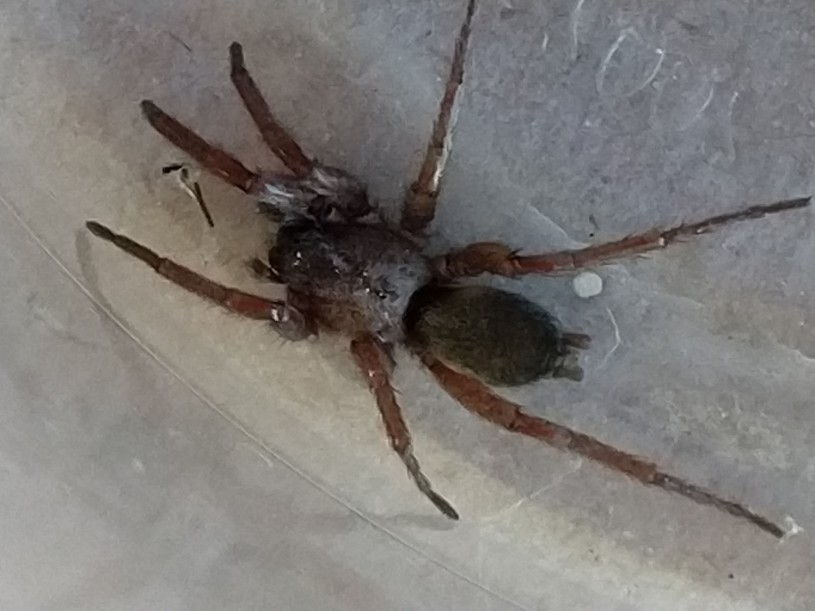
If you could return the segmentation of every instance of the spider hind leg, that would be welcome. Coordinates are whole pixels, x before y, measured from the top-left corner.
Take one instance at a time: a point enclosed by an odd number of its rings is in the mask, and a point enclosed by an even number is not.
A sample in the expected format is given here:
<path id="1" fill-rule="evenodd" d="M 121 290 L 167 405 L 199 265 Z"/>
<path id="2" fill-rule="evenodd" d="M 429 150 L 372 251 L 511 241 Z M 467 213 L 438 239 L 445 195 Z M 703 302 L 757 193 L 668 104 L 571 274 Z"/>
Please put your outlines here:
<path id="1" fill-rule="evenodd" d="M 459 520 L 458 514 L 451 504 L 433 490 L 429 481 L 422 472 L 418 462 L 413 453 L 411 437 L 397 401 L 395 392 L 390 382 L 390 370 L 392 366 L 392 357 L 386 345 L 370 336 L 353 339 L 351 346 L 351 351 L 358 366 L 367 379 L 370 390 L 374 395 L 382 417 L 391 446 L 400 457 L 420 491 L 449 519 Z"/>
<path id="2" fill-rule="evenodd" d="M 445 391 L 460 404 L 477 415 L 512 432 L 519 433 L 542 441 L 557 448 L 567 450 L 601 464 L 608 468 L 631 477 L 644 484 L 682 495 L 700 504 L 707 505 L 746 521 L 778 538 L 784 537 L 785 531 L 781 527 L 742 504 L 724 499 L 706 490 L 660 470 L 656 465 L 639 457 L 617 449 L 594 438 L 548 420 L 528 413 L 520 406 L 498 395 L 476 378 L 452 369 L 431 355 L 425 355 L 422 360 Z"/>

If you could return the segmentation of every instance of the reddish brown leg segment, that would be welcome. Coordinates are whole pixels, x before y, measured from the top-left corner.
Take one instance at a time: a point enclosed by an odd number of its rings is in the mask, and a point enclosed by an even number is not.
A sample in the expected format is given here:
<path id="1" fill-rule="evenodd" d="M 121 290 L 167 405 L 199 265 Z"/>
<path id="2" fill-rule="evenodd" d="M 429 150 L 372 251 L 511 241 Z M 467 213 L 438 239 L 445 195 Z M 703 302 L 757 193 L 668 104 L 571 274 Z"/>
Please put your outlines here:
<path id="1" fill-rule="evenodd" d="M 449 154 L 452 125 L 457 95 L 464 78 L 464 65 L 472 21 L 475 11 L 475 0 L 468 0 L 465 17 L 456 41 L 454 54 L 450 71 L 431 136 L 417 180 L 413 183 L 403 205 L 401 226 L 414 234 L 423 230 L 433 219 L 440 187 L 441 178 Z"/>
<path id="2" fill-rule="evenodd" d="M 444 389 L 461 404 L 478 415 L 513 432 L 520 433 L 543 441 L 553 446 L 571 451 L 632 477 L 642 483 L 678 493 L 699 503 L 709 505 L 735 516 L 749 521 L 763 530 L 779 538 L 786 534 L 783 529 L 765 518 L 754 513 L 742 505 L 722 499 L 711 493 L 671 475 L 661 472 L 656 465 L 607 445 L 592 437 L 574 431 L 545 419 L 529 415 L 523 412 L 521 407 L 499 396 L 478 380 L 467 375 L 455 371 L 439 361 L 428 358 L 425 363 Z"/>
<path id="3" fill-rule="evenodd" d="M 605 264 L 614 260 L 662 249 L 684 238 L 711 232 L 718 227 L 734 222 L 757 219 L 766 215 L 808 207 L 811 198 L 807 197 L 751 207 L 736 212 L 719 215 L 691 224 L 685 224 L 669 229 L 655 229 L 621 239 L 617 241 L 576 250 L 563 251 L 531 256 L 522 256 L 501 243 L 486 242 L 473 244 L 438 258 L 434 262 L 439 277 L 447 279 L 490 273 L 510 277 L 526 274 L 555 274 L 573 271 L 585 267 Z"/>
<path id="4" fill-rule="evenodd" d="M 205 169 L 229 183 L 247 193 L 251 193 L 256 187 L 258 183 L 258 176 L 247 168 L 236 159 L 224 151 L 212 145 L 175 119 L 166 113 L 151 101 L 145 100 L 140 104 L 144 115 L 152 127 L 173 144 L 196 160 Z"/>
<path id="5" fill-rule="evenodd" d="M 390 383 L 389 372 L 392 366 L 392 360 L 385 347 L 380 341 L 372 337 L 363 337 L 352 341 L 351 350 L 357 365 L 366 377 L 370 389 L 374 395 L 382 417 L 391 446 L 400 457 L 417 486 L 440 511 L 449 518 L 457 520 L 459 516 L 453 507 L 443 498 L 433 490 L 429 481 L 421 471 L 420 466 L 413 453 L 410 433 L 402 416 L 400 407 L 397 402 L 394 390 Z"/>
<path id="6" fill-rule="evenodd" d="M 308 336 L 310 326 L 304 315 L 286 302 L 271 300 L 221 285 L 191 270 L 157 254 L 148 248 L 123 235 L 115 233 L 108 228 L 94 221 L 88 221 L 85 226 L 95 235 L 111 243 L 150 266 L 159 274 L 179 286 L 219 305 L 234 313 L 257 320 L 268 320 L 279 333 L 288 339 L 295 340 L 303 339 Z"/>
<path id="7" fill-rule="evenodd" d="M 246 67 L 242 47 L 239 43 L 233 42 L 230 46 L 231 79 L 252 118 L 257 126 L 264 140 L 275 155 L 299 178 L 307 176 L 312 169 L 313 163 L 304 153 L 296 142 L 274 117 L 269 107 Z"/>

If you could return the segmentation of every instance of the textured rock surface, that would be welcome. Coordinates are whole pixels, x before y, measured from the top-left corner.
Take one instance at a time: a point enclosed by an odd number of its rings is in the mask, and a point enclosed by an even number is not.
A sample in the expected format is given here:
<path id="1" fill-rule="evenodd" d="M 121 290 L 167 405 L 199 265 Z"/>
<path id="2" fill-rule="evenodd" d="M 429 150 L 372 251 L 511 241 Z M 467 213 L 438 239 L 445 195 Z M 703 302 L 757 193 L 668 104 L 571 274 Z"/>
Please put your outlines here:
<path id="1" fill-rule="evenodd" d="M 744 523 L 626 480 L 560 452 L 497 430 L 454 406 L 410 360 L 403 358 L 396 378 L 420 459 L 435 485 L 463 514 L 460 524 L 447 523 L 413 488 L 385 441 L 374 406 L 339 340 L 285 345 L 261 325 L 236 319 L 173 288 L 80 229 L 85 218 L 99 219 L 222 281 L 263 293 L 242 262 L 266 250 L 268 227 L 244 196 L 206 177 L 203 186 L 217 227 L 209 229 L 192 201 L 158 170 L 181 157 L 141 121 L 137 101 L 149 97 L 252 164 L 275 168 L 229 83 L 226 50 L 232 39 L 243 42 L 250 67 L 275 110 L 311 154 L 359 174 L 391 211 L 411 179 L 433 119 L 463 1 L 244 2 L 36 0 L 0 5 L 0 280 L 5 290 L 0 317 L 0 539 L 0 606 L 5 610 L 134 609 L 809 609 L 813 600 L 815 329 L 815 248 L 811 211 L 744 224 L 642 260 L 603 268 L 604 293 L 589 301 L 576 297 L 567 278 L 493 282 L 520 290 L 594 338 L 582 384 L 549 380 L 511 394 L 533 410 L 656 460 L 673 472 L 747 503 L 780 522 L 790 515 L 805 531 L 780 543 Z M 619 236 L 652 225 L 815 192 L 811 146 L 815 135 L 815 7 L 807 0 L 786 3 L 733 0 L 660 2 L 509 0 L 483 3 L 477 14 L 458 128 L 432 244 L 438 249 L 478 239 L 502 239 L 529 250 L 566 247 Z"/>

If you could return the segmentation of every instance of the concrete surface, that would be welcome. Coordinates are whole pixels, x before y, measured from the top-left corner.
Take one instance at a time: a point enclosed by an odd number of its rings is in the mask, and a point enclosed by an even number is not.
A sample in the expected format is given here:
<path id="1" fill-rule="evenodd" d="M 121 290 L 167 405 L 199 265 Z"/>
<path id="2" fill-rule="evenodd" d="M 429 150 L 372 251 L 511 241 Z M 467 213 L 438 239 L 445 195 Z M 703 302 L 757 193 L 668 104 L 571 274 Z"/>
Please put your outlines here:
<path id="1" fill-rule="evenodd" d="M 228 82 L 226 48 L 234 38 L 243 41 L 250 66 L 272 105 L 309 152 L 361 175 L 391 211 L 415 171 L 440 92 L 464 0 L 245 2 L 33 0 L 0 4 L 0 272 L 4 296 L 0 317 L 0 607 L 5 611 L 143 609 L 541 609 L 801 610 L 813 608 L 815 334 L 812 212 L 744 224 L 643 260 L 602 268 L 605 292 L 589 301 L 574 297 L 568 278 L 509 283 L 595 338 L 584 383 L 546 382 L 509 393 L 532 409 L 655 460 L 675 472 L 804 530 L 780 543 L 729 516 L 633 483 L 566 454 L 495 429 L 458 408 L 403 354 L 397 380 L 420 460 L 433 481 L 464 515 L 459 525 L 447 522 L 417 493 L 385 443 L 375 408 L 338 338 L 303 344 L 284 344 L 260 324 L 238 320 L 181 292 L 81 230 L 87 217 L 109 223 L 217 279 L 262 292 L 242 262 L 265 249 L 269 230 L 245 197 L 207 177 L 202 180 L 217 226 L 211 231 L 186 195 L 159 175 L 161 165 L 181 157 L 142 122 L 136 102 L 148 96 L 251 164 L 275 167 Z M 484 1 L 476 17 L 466 88 L 433 247 L 502 238 L 531 251 L 611 238 L 658 223 L 814 192 L 812 143 L 815 136 L 815 7 L 810 1 Z"/>

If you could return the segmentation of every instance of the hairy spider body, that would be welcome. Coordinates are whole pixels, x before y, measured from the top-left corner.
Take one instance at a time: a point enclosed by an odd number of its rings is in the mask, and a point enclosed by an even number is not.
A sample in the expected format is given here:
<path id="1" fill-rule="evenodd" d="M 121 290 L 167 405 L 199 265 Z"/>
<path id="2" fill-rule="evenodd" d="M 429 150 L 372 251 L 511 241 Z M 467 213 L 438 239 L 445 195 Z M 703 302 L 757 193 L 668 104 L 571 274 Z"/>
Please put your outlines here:
<path id="1" fill-rule="evenodd" d="M 270 253 L 270 265 L 291 291 L 312 298 L 309 312 L 323 326 L 353 337 L 361 333 L 371 332 L 384 342 L 401 342 L 404 338 L 402 321 L 412 294 L 431 279 L 432 275 L 429 261 L 411 241 L 379 222 L 369 224 L 297 219 L 284 222 L 278 232 L 276 245 Z"/>
<path id="2" fill-rule="evenodd" d="M 141 107 L 151 126 L 205 169 L 253 197 L 264 211 L 280 223 L 276 243 L 269 254 L 269 267 L 255 259 L 253 269 L 288 288 L 286 300 L 273 300 L 223 286 L 96 222 L 87 222 L 89 231 L 144 262 L 173 283 L 245 317 L 267 321 L 279 334 L 293 340 L 303 339 L 323 328 L 351 337 L 350 351 L 376 400 L 391 447 L 402 460 L 419 490 L 447 517 L 459 518 L 454 508 L 432 488 L 413 453 L 411 437 L 390 381 L 393 343 L 403 343 L 415 353 L 448 394 L 477 415 L 504 428 L 586 457 L 648 486 L 654 486 L 739 517 L 780 538 L 783 528 L 749 509 L 659 469 L 654 463 L 617 449 L 597 439 L 533 414 L 495 393 L 486 384 L 513 386 L 548 376 L 580 380 L 584 374 L 577 364 L 576 350 L 588 347 L 588 335 L 563 332 L 548 312 L 518 294 L 485 287 L 455 285 L 456 279 L 489 273 L 512 277 L 525 274 L 556 275 L 658 250 L 725 225 L 809 206 L 809 197 L 753 206 L 670 228 L 656 228 L 615 241 L 574 250 L 525 255 L 502 243 L 480 242 L 430 259 L 421 251 L 422 233 L 433 220 L 444 166 L 450 150 L 450 133 L 476 1 L 468 0 L 466 14 L 456 42 L 452 65 L 421 168 L 403 203 L 399 228 L 384 223 L 360 179 L 310 159 L 274 116 L 246 68 L 240 44 L 230 46 L 231 79 L 266 143 L 291 174 L 260 174 L 247 169 L 240 161 L 208 142 L 148 100 Z"/>
<path id="3" fill-rule="evenodd" d="M 362 333 L 372 333 L 385 343 L 406 342 L 418 352 L 474 374 L 490 384 L 509 386 L 525 384 L 546 376 L 583 379 L 568 338 L 577 334 L 563 336 L 555 319 L 541 307 L 517 294 L 486 287 L 454 287 L 438 284 L 434 278 L 431 262 L 415 243 L 377 218 L 367 221 L 317 219 L 306 204 L 300 207 L 273 211 L 284 216 L 275 243 L 269 254 L 269 265 L 290 291 L 305 298 L 301 307 L 322 327 L 354 337 Z"/>

